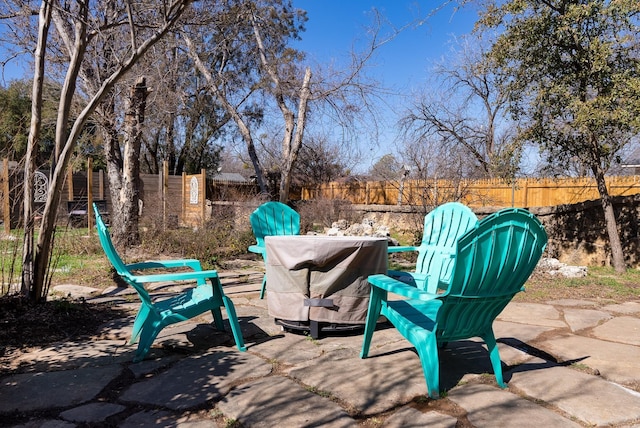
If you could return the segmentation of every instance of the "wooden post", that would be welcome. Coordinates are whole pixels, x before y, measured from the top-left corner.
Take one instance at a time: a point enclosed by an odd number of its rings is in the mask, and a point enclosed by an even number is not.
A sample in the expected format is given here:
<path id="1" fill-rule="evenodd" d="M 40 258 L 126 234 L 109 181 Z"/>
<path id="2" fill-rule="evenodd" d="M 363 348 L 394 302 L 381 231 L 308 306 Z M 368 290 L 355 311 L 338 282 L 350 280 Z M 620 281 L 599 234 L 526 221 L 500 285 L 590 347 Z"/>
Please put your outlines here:
<path id="1" fill-rule="evenodd" d="M 68 168 L 67 173 L 67 179 L 68 187 L 67 185 L 68 193 L 68 201 L 73 201 L 74 199 L 73 177 L 73 175 L 72 168 Z"/>
<path id="2" fill-rule="evenodd" d="M 3 165 L 2 185 L 3 201 L 2 203 L 3 207 L 4 229 L 6 234 L 9 234 L 11 229 L 11 217 L 9 185 L 9 163 L 8 158 L 3 158 Z"/>
<path id="3" fill-rule="evenodd" d="M 207 188 L 206 173 L 206 169 L 202 168 L 201 173 L 202 183 L 200 188 L 201 204 L 201 227 L 204 228 L 206 216 L 206 196 Z"/>
<path id="4" fill-rule="evenodd" d="M 99 199 L 101 200 L 105 200 L 104 183 L 104 170 L 100 169 L 98 178 L 99 180 L 99 190 L 98 188 L 99 194 Z"/>
<path id="5" fill-rule="evenodd" d="M 92 202 L 93 204 L 93 183 L 92 158 L 88 158 L 87 161 L 87 218 L 88 234 L 90 235 L 92 231 L 93 227 Z"/>
<path id="6" fill-rule="evenodd" d="M 168 161 L 164 160 L 163 162 L 161 176 L 161 184 L 160 182 L 161 188 L 160 190 L 161 192 L 162 214 L 163 230 L 167 230 L 167 206 L 168 184 L 168 178 L 169 166 Z"/>
<path id="7" fill-rule="evenodd" d="M 178 223 L 180 224 L 184 223 L 186 215 L 187 194 L 186 187 L 186 174 L 184 171 L 182 174 L 182 211 L 181 209 L 182 221 Z"/>
<path id="8" fill-rule="evenodd" d="M 369 205 L 370 200 L 370 196 L 369 194 L 370 192 L 369 181 L 366 181 L 365 184 L 365 205 Z"/>

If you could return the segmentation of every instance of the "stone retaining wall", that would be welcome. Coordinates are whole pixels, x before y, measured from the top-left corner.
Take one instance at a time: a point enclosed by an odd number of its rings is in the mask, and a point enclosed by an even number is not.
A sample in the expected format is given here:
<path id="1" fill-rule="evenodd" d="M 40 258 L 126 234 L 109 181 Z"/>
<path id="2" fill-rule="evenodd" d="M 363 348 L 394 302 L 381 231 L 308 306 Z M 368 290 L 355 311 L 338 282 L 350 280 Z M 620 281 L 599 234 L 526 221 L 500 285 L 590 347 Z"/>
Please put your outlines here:
<path id="1" fill-rule="evenodd" d="M 573 265 L 603 266 L 610 265 L 610 251 L 602 207 L 598 199 L 577 204 L 548 207 L 532 207 L 526 208 L 536 215 L 544 225 L 549 237 L 546 256 L 556 258 L 562 262 Z M 636 267 L 640 266 L 640 195 L 612 198 L 617 218 L 626 261 L 629 266 Z M 408 231 L 423 227 L 424 210 L 420 207 L 369 205 L 353 205 L 353 209 L 359 212 L 362 217 L 387 226 L 393 230 Z M 500 209 L 499 207 L 473 208 L 480 219 Z"/>
<path id="2" fill-rule="evenodd" d="M 599 199 L 576 204 L 547 207 L 529 207 L 528 209 L 538 217 L 545 227 L 549 238 L 546 256 L 556 258 L 564 263 L 572 265 L 602 266 L 610 264 L 610 254 L 603 213 Z M 395 231 L 410 232 L 422 229 L 425 209 L 421 207 L 386 205 L 352 205 L 351 209 L 358 221 L 369 220 Z M 640 195 L 613 198 L 614 207 L 618 220 L 627 266 L 640 267 Z M 247 228 L 249 215 L 258 206 L 260 202 L 214 202 L 213 212 L 227 211 L 228 215 L 233 215 L 237 228 Z M 479 219 L 496 211 L 500 207 L 483 207 L 473 209 Z"/>

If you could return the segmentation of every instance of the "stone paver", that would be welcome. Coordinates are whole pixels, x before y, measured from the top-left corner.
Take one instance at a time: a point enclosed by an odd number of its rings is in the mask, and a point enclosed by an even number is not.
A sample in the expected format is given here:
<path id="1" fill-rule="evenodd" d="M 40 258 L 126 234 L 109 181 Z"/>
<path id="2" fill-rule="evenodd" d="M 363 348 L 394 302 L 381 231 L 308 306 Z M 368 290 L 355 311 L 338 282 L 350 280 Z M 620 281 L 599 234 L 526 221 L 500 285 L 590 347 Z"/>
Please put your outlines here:
<path id="1" fill-rule="evenodd" d="M 560 362 L 572 362 L 585 365 L 596 370 L 606 379 L 623 384 L 637 382 L 640 378 L 640 347 L 580 336 L 563 336 L 542 342 L 539 346 L 552 355 L 556 356 Z"/>
<path id="2" fill-rule="evenodd" d="M 65 412 L 60 413 L 60 417 L 67 421 L 74 422 L 90 423 L 101 422 L 109 417 L 121 412 L 127 408 L 119 404 L 107 403 L 101 402 L 103 403 L 91 403 L 64 411 Z"/>
<path id="3" fill-rule="evenodd" d="M 449 392 L 448 399 L 465 409 L 467 413 L 467 418 L 476 428 L 502 427 L 529 427 L 533 428 L 546 427 L 562 428 L 560 427 L 575 428 L 580 427 L 580 425 L 554 412 L 523 398 L 495 386 L 478 384 L 468 384 L 455 389 Z"/>
<path id="4" fill-rule="evenodd" d="M 612 315 L 608 312 L 598 310 L 586 309 L 571 309 L 569 308 L 564 310 L 564 317 L 572 332 L 574 332 L 596 326 L 601 322 L 612 318 Z"/>
<path id="5" fill-rule="evenodd" d="M 117 426 L 120 428 L 140 428 L 163 427 L 188 428 L 209 428 L 217 426 L 211 419 L 205 419 L 197 417 L 185 416 L 176 415 L 168 411 L 160 410 L 145 410 L 132 415 Z M 223 428 L 224 425 L 217 425 Z"/>
<path id="6" fill-rule="evenodd" d="M 217 400 L 228 393 L 235 384 L 256 377 L 266 376 L 272 372 L 272 365 L 258 357 L 249 354 L 236 351 L 226 351 L 212 350 L 200 355 L 189 356 L 173 365 L 167 370 L 157 375 L 134 384 L 122 394 L 122 400 L 127 401 L 162 406 L 176 410 L 184 409 L 199 406 L 210 400 Z"/>
<path id="7" fill-rule="evenodd" d="M 322 348 L 306 336 L 295 334 L 287 334 L 281 333 L 281 335 L 267 338 L 251 346 L 249 350 L 271 361 L 277 361 L 285 365 L 293 366 L 320 357 L 323 352 Z"/>
<path id="8" fill-rule="evenodd" d="M 612 305 L 608 305 L 602 308 L 603 309 L 614 313 L 618 313 L 628 315 L 640 315 L 640 302 L 624 302 L 624 303 Z"/>
<path id="9" fill-rule="evenodd" d="M 537 370 L 516 369 L 517 373 L 514 373 L 510 383 L 528 396 L 535 397 L 560 409 L 568 414 L 589 425 L 602 426 L 613 426 L 635 420 L 640 416 L 640 394 L 635 394 L 599 377 L 577 371 L 571 368 L 558 366 Z"/>
<path id="10" fill-rule="evenodd" d="M 274 376 L 250 382 L 232 391 L 218 403 L 218 407 L 227 417 L 237 420 L 245 426 L 259 428 L 268 428 L 280 426 L 293 428 L 298 427 L 354 427 L 356 423 L 338 404 L 296 384 L 291 380 L 278 376 Z"/>
<path id="11" fill-rule="evenodd" d="M 378 349 L 366 359 L 361 360 L 353 350 L 345 349 L 329 352 L 314 360 L 300 365 L 289 371 L 288 375 L 305 385 L 321 391 L 327 392 L 367 415 L 376 414 L 409 402 L 412 398 L 426 393 L 426 385 L 418 356 L 406 342 L 392 344 Z"/>
<path id="12" fill-rule="evenodd" d="M 554 300 L 550 300 L 545 303 L 554 306 L 560 306 L 579 307 L 577 306 L 584 307 L 594 307 L 598 305 L 597 302 L 587 300 L 579 299 L 558 299 Z"/>
<path id="13" fill-rule="evenodd" d="M 70 422 L 58 420 L 46 420 L 39 419 L 35 420 L 32 420 L 24 424 L 15 425 L 13 428 L 75 428 L 76 424 Z"/>
<path id="14" fill-rule="evenodd" d="M 593 329 L 594 336 L 601 339 L 638 346 L 640 346 L 640 319 L 627 316 L 609 320 L 605 323 Z"/>
<path id="15" fill-rule="evenodd" d="M 53 287 L 54 294 L 62 295 L 63 297 L 72 296 L 75 298 L 87 298 L 101 290 L 91 287 L 77 285 L 71 284 L 62 284 Z"/>
<path id="16" fill-rule="evenodd" d="M 23 354 L 11 361 L 14 367 L 23 366 L 23 371 L 36 372 L 47 372 L 65 370 L 70 370 L 76 368 L 107 366 L 130 361 L 133 357 L 135 350 L 135 346 L 126 346 L 124 338 L 119 340 L 96 340 L 91 342 L 83 341 L 72 341 L 67 343 L 44 347 L 38 350 L 38 357 L 35 361 L 32 354 Z"/>
<path id="17" fill-rule="evenodd" d="M 384 428 L 421 428 L 425 427 L 434 428 L 455 428 L 458 420 L 454 417 L 434 411 L 428 412 L 422 412 L 414 408 L 407 406 L 397 411 L 384 422 Z"/>
<path id="18" fill-rule="evenodd" d="M 529 350 L 528 345 L 536 340 L 544 334 L 554 330 L 553 328 L 542 326 L 508 322 L 497 320 L 493 326 L 495 335 L 498 342 L 501 359 L 506 365 L 514 365 L 527 360 L 532 356 L 526 352 Z"/>
<path id="19" fill-rule="evenodd" d="M 549 327 L 560 328 L 566 327 L 566 324 L 562 318 L 560 311 L 550 305 L 534 303 L 529 303 L 511 302 L 497 318 L 504 321 Z"/>
<path id="20" fill-rule="evenodd" d="M 123 370 L 119 365 L 110 365 L 112 366 L 82 368 L 73 370 L 44 373 L 28 373 L 12 375 L 0 380 L 0 412 L 10 412 L 18 409 L 22 411 L 29 411 L 73 405 L 77 405 L 91 400 L 110 382 L 116 378 Z"/>

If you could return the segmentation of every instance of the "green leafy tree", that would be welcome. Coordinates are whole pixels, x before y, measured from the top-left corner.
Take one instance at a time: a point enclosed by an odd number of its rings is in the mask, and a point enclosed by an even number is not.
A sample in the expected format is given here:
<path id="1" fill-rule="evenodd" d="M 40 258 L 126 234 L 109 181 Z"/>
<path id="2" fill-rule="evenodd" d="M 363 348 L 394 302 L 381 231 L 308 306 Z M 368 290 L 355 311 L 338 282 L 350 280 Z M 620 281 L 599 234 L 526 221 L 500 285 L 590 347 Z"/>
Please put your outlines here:
<path id="1" fill-rule="evenodd" d="M 3 157 L 13 157 L 14 153 L 19 156 L 24 153 L 27 143 L 29 129 L 31 104 L 29 96 L 29 91 L 30 87 L 28 82 L 13 82 L 6 88 L 0 88 L 0 151 Z"/>
<path id="2" fill-rule="evenodd" d="M 577 161 L 591 172 L 597 183 L 611 247 L 612 263 L 617 273 L 625 270 L 625 264 L 616 218 L 605 181 L 605 174 L 624 148 L 640 131 L 640 30 L 640 3 L 636 0 L 514 0 L 499 2 L 491 0 L 481 16 L 480 27 L 503 30 L 495 41 L 490 53 L 499 66 L 499 71 L 507 77 L 511 95 L 510 110 L 520 125 L 519 137 L 524 140 L 537 143 L 550 162 L 564 164 Z"/>
<path id="3" fill-rule="evenodd" d="M 146 107 L 145 122 L 145 131 L 142 137 L 141 166 L 143 172 L 156 173 L 161 170 L 162 162 L 167 160 L 169 174 L 199 173 L 202 168 L 216 170 L 220 163 L 220 153 L 233 125 L 228 114 L 211 94 L 206 89 L 206 81 L 194 72 L 193 64 L 180 47 L 181 38 L 177 34 L 171 33 L 155 46 L 139 66 L 147 77 L 147 83 L 151 89 Z M 222 28 L 212 26 L 213 30 L 205 32 L 209 35 Z M 215 50 L 216 44 L 212 40 L 210 50 Z"/>
<path id="4" fill-rule="evenodd" d="M 19 161 L 25 154 L 27 147 L 30 123 L 31 107 L 31 80 L 14 80 L 5 88 L 0 87 L 0 156 Z M 40 143 L 36 153 L 36 165 L 41 166 L 48 162 L 50 158 L 54 140 L 57 102 L 55 91 L 59 91 L 59 85 L 54 85 L 45 82 L 43 86 L 43 120 Z"/>

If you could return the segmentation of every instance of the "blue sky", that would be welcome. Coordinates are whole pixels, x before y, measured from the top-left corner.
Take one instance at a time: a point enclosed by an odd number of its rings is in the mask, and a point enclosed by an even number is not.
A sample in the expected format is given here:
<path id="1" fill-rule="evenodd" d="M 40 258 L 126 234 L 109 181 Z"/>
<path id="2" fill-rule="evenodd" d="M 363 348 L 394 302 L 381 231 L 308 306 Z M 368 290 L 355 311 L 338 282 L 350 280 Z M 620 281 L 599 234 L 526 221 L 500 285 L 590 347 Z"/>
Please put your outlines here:
<path id="1" fill-rule="evenodd" d="M 436 6 L 447 3 L 445 0 L 428 0 L 416 1 L 392 0 L 369 2 L 354 0 L 294 0 L 294 6 L 307 11 L 308 20 L 299 47 L 307 52 L 310 57 L 320 62 L 343 58 L 349 51 L 354 42 L 365 38 L 366 27 L 371 25 L 371 11 L 375 8 L 393 25 L 399 28 L 419 18 L 430 14 Z M 405 85 L 418 84 L 426 78 L 429 68 L 449 50 L 451 40 L 456 36 L 470 33 L 477 18 L 475 11 L 469 8 L 455 10 L 451 3 L 425 20 L 424 24 L 416 28 L 407 29 L 381 49 L 374 63 L 387 83 Z"/>
<path id="2" fill-rule="evenodd" d="M 424 0 L 420 1 L 390 0 L 369 2 L 356 0 L 293 0 L 294 6 L 307 11 L 308 20 L 302 38 L 296 47 L 306 52 L 311 61 L 322 63 L 336 61 L 339 65 L 349 53 L 354 43 L 366 38 L 366 28 L 372 24 L 372 9 L 376 8 L 394 27 L 399 28 L 421 17 L 429 16 L 422 25 L 406 29 L 380 49 L 373 61 L 369 73 L 385 87 L 393 89 L 399 95 L 387 99 L 389 106 L 384 108 L 387 112 L 387 131 L 380 136 L 379 146 L 371 149 L 368 158 L 372 164 L 381 156 L 396 149 L 393 143 L 398 133 L 393 127 L 412 92 L 424 87 L 430 80 L 432 67 L 450 52 L 452 41 L 457 37 L 470 33 L 477 18 L 476 10 L 470 8 L 456 9 L 452 3 L 432 14 L 433 9 L 447 2 L 443 0 Z M 365 148 L 371 143 L 363 140 L 361 144 Z M 362 165 L 366 171 L 369 165 Z"/>

